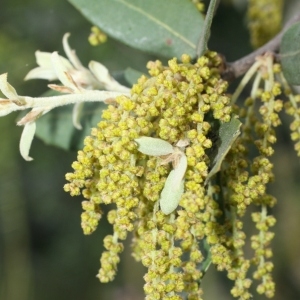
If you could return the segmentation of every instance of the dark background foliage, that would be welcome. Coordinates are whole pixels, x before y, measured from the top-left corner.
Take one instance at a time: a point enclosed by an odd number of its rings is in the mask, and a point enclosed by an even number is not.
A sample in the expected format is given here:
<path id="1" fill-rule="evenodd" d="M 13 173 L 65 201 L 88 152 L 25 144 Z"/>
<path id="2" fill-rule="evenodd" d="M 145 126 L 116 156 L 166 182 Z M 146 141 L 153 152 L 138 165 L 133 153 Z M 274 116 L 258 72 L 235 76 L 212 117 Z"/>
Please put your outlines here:
<path id="1" fill-rule="evenodd" d="M 75 300 L 112 299 L 143 300 L 143 268 L 131 258 L 129 241 L 123 254 L 117 278 L 113 283 L 100 284 L 95 277 L 99 267 L 99 259 L 102 249 L 102 238 L 111 231 L 104 218 L 98 229 L 92 236 L 83 236 L 80 226 L 81 201 L 80 197 L 74 198 L 63 192 L 64 174 L 71 170 L 70 164 L 76 157 L 76 152 L 68 152 L 46 145 L 38 139 L 34 140 L 31 155 L 35 160 L 31 162 L 22 161 L 18 149 L 18 143 L 22 128 L 15 125 L 18 115 L 14 114 L 0 119 L 0 300 L 50 300 L 71 299 Z M 51 51 L 59 50 L 62 55 L 61 38 L 66 31 L 71 33 L 71 44 L 85 65 L 91 59 L 102 62 L 115 74 L 130 66 L 141 71 L 145 71 L 145 65 L 150 56 L 129 48 L 111 39 L 106 44 L 96 47 L 90 46 L 87 41 L 91 26 L 68 1 L 50 0 L 2 0 L 0 14 L 0 73 L 9 72 L 9 82 L 15 86 L 19 94 L 37 96 L 45 91 L 46 82 L 35 80 L 24 83 L 23 79 L 27 72 L 35 66 L 34 50 Z M 274 276 L 277 284 L 277 294 L 275 299 L 288 299 L 292 300 L 300 298 L 300 248 L 299 237 L 300 233 L 299 170 L 299 161 L 292 149 L 293 145 L 289 140 L 288 122 L 284 118 L 284 123 L 278 133 L 279 141 L 274 158 L 277 182 L 269 187 L 278 200 L 278 204 L 273 212 L 278 221 L 275 227 L 276 236 L 273 242 L 275 266 Z M 222 3 L 213 23 L 210 48 L 225 54 L 229 61 L 236 59 L 251 51 L 245 21 L 245 11 Z M 229 290 L 231 285 L 224 274 L 220 274 L 211 267 L 204 279 L 205 299 L 231 299 Z M 246 218 L 245 223 L 249 233 L 253 232 L 250 219 Z"/>

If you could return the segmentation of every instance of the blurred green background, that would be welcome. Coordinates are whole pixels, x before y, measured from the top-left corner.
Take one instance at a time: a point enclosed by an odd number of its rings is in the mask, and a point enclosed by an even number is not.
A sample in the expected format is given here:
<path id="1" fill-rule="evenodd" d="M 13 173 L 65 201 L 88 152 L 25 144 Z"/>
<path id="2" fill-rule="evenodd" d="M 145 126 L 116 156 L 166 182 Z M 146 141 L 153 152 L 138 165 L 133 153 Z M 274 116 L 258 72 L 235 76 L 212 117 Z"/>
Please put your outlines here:
<path id="1" fill-rule="evenodd" d="M 31 150 L 32 162 L 26 162 L 20 157 L 18 146 L 22 128 L 15 126 L 19 114 L 14 114 L 0 118 L 0 300 L 59 300 L 63 299 L 84 300 L 100 299 L 107 300 L 134 300 L 143 299 L 143 268 L 130 257 L 130 242 L 127 242 L 116 280 L 109 284 L 101 284 L 95 276 L 99 268 L 99 260 L 102 250 L 102 238 L 112 230 L 103 218 L 97 231 L 92 236 L 83 236 L 80 226 L 81 197 L 72 198 L 63 191 L 64 174 L 72 169 L 70 165 L 76 156 L 76 152 L 68 152 L 46 145 L 42 141 L 35 139 Z M 85 65 L 91 60 L 97 60 L 105 64 L 115 74 L 129 66 L 145 72 L 145 65 L 150 57 L 110 39 L 106 44 L 96 47 L 90 46 L 87 41 L 91 26 L 67 1 L 55 0 L 1 0 L 0 19 L 0 73 L 9 73 L 8 79 L 21 95 L 37 96 L 46 91 L 46 81 L 33 80 L 25 83 L 23 79 L 29 70 L 36 66 L 34 52 L 38 50 L 51 52 L 57 50 L 63 55 L 61 40 L 65 32 L 71 32 L 70 44 Z M 275 299 L 300 299 L 300 220 L 299 181 L 300 175 L 299 160 L 294 153 L 292 144 L 289 139 L 288 118 L 283 117 L 284 123 L 278 133 L 279 142 L 274 156 L 276 181 L 270 188 L 272 192 L 278 199 L 278 205 L 273 211 L 278 221 L 275 227 L 276 236 L 273 242 L 275 266 L 274 276 L 277 284 L 277 294 Z M 236 59 L 251 51 L 248 41 L 248 35 L 245 24 L 244 8 L 221 4 L 213 24 L 210 48 L 226 55 L 229 61 Z M 205 299 L 232 299 L 230 292 L 231 282 L 227 280 L 225 275 L 216 272 L 212 266 L 204 279 Z M 253 299 L 262 299 L 255 295 Z"/>

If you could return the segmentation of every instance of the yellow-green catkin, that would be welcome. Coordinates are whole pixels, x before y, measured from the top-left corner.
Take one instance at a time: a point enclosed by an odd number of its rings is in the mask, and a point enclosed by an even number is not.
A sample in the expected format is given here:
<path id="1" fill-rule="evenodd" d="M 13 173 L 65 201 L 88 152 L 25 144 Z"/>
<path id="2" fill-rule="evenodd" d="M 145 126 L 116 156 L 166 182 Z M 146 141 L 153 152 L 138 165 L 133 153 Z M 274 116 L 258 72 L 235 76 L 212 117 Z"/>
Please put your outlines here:
<path id="1" fill-rule="evenodd" d="M 300 95 L 296 95 L 290 94 L 288 95 L 289 99 L 290 100 L 286 102 L 284 106 L 286 113 L 294 118 L 293 122 L 290 124 L 291 136 L 292 141 L 295 143 L 294 147 L 296 152 L 299 157 L 300 155 L 300 103 Z"/>
<path id="2" fill-rule="evenodd" d="M 235 281 L 230 293 L 237 299 L 246 300 L 252 298 L 249 288 L 256 283 L 256 291 L 271 299 L 275 292 L 275 284 L 272 278 L 273 265 L 271 258 L 273 254 L 270 244 L 274 236 L 272 229 L 277 220 L 270 212 L 277 200 L 267 192 L 268 184 L 274 180 L 272 158 L 276 141 L 275 129 L 281 124 L 279 114 L 283 108 L 294 118 L 291 128 L 296 150 L 300 155 L 300 96 L 293 94 L 281 71 L 280 66 L 274 63 L 274 57 L 269 53 L 257 58 L 254 66 L 256 71 L 250 94 L 240 106 L 233 103 L 226 92 L 228 84 L 220 77 L 221 59 L 215 52 L 208 52 L 193 63 L 189 55 L 183 55 L 180 63 L 174 58 L 164 67 L 160 61 L 148 62 L 149 77 L 142 76 L 132 88 L 130 96 L 120 96 L 112 100 L 102 114 L 102 119 L 85 139 L 83 149 L 78 152 L 77 159 L 72 165 L 74 171 L 65 175 L 69 183 L 63 188 L 73 196 L 81 194 L 85 199 L 82 203 L 81 225 L 85 234 L 90 234 L 96 230 L 99 221 L 103 215 L 102 209 L 103 205 L 111 204 L 106 218 L 113 228 L 113 233 L 104 238 L 104 251 L 100 259 L 101 267 L 97 276 L 101 282 L 108 282 L 114 279 L 123 249 L 123 241 L 127 238 L 128 232 L 132 232 L 132 249 L 134 258 L 147 268 L 144 289 L 147 300 L 166 299 L 202 300 L 201 282 L 206 264 L 213 263 L 218 271 L 226 271 L 228 279 Z M 141 153 L 135 140 L 144 136 L 161 139 L 172 145 L 171 149 L 179 150 L 187 159 L 187 166 L 184 176 L 184 188 L 177 209 L 167 215 L 160 210 L 160 198 L 169 174 L 176 166 L 176 159 L 171 157 L 176 151 L 168 156 L 152 156 Z M 219 124 L 230 121 L 234 113 L 242 122 L 241 131 L 224 160 L 219 174 L 208 180 L 212 154 L 216 149 Z M 250 209 L 256 232 L 250 237 L 246 236 L 243 221 Z M 248 258 L 244 250 L 248 240 L 254 254 Z M 238 97 L 234 94 L 232 101 Z"/>
<path id="3" fill-rule="evenodd" d="M 291 139 L 294 143 L 294 147 L 297 154 L 300 158 L 300 96 L 299 94 L 295 94 L 293 93 L 291 88 L 285 78 L 281 70 L 280 64 L 276 64 L 276 71 L 279 75 L 278 76 L 281 81 L 282 81 L 284 94 L 286 95 L 287 99 L 287 100 L 284 104 L 284 109 L 287 114 L 293 118 L 293 120 L 291 124 L 290 125 L 291 135 Z"/>
<path id="4" fill-rule="evenodd" d="M 112 204 L 107 217 L 109 222 L 113 227 L 114 233 L 106 237 L 104 241 L 105 252 L 101 256 L 101 268 L 97 277 L 104 283 L 114 278 L 119 260 L 119 255 L 123 248 L 121 241 L 125 239 L 128 232 L 133 232 L 133 256 L 147 268 L 144 290 L 147 300 L 162 299 L 180 299 L 184 293 L 189 300 L 202 299 L 200 264 L 205 257 L 199 248 L 200 241 L 206 238 L 209 245 L 215 245 L 225 240 L 225 229 L 216 221 L 223 214 L 214 198 L 217 187 L 207 188 L 204 183 L 209 171 L 209 160 L 208 153 L 213 145 L 211 122 L 229 122 L 231 117 L 231 107 L 230 98 L 226 95 L 227 83 L 220 77 L 221 58 L 214 52 L 208 52 L 205 56 L 201 57 L 193 64 L 189 55 L 182 55 L 180 64 L 175 58 L 169 61 L 166 67 L 159 61 L 148 63 L 150 77 L 142 76 L 132 88 L 130 97 L 124 96 L 117 97 L 102 114 L 102 118 L 97 127 L 92 129 L 91 135 L 85 138 L 83 150 L 78 152 L 77 160 L 72 166 L 75 172 L 66 174 L 67 183 L 64 189 L 74 195 L 82 194 L 85 199 L 83 203 L 82 226 L 85 234 L 90 234 L 95 230 L 102 215 L 101 206 L 105 204 Z M 135 139 L 144 136 L 159 138 L 170 143 L 175 147 L 179 141 L 187 141 L 186 146 L 180 148 L 187 158 L 187 168 L 184 180 L 184 191 L 177 210 L 168 215 L 163 214 L 159 206 L 160 195 L 172 166 L 166 157 L 157 157 L 145 155 L 139 152 Z"/>
<path id="5" fill-rule="evenodd" d="M 89 43 L 93 46 L 97 46 L 102 44 L 106 42 L 107 40 L 107 35 L 98 28 L 99 27 L 94 26 L 91 28 L 91 32 L 88 38 Z"/>
<path id="6" fill-rule="evenodd" d="M 283 107 L 283 101 L 279 98 L 282 93 L 281 83 L 277 81 L 274 75 L 273 63 L 273 59 L 272 55 L 266 55 L 264 59 L 265 63 L 261 72 L 264 89 L 257 92 L 257 97 L 262 103 L 259 109 L 262 121 L 255 124 L 255 131 L 257 138 L 254 142 L 259 154 L 252 162 L 251 169 L 257 192 L 261 196 L 253 200 L 255 205 L 260 207 L 258 212 L 252 213 L 252 219 L 255 224 L 258 234 L 251 237 L 251 245 L 254 252 L 254 257 L 252 262 L 257 268 L 253 275 L 253 279 L 261 281 L 257 288 L 257 292 L 264 295 L 269 298 L 273 297 L 275 293 L 275 284 L 272 278 L 273 263 L 269 260 L 272 256 L 272 251 L 270 247 L 270 243 L 275 234 L 269 230 L 274 226 L 276 221 L 275 217 L 267 213 L 268 209 L 273 207 L 277 200 L 266 192 L 266 184 L 274 180 L 274 176 L 272 171 L 273 165 L 269 158 L 274 152 L 274 144 L 276 141 L 275 128 L 281 124 L 279 113 Z"/>
<path id="7" fill-rule="evenodd" d="M 275 128 L 281 124 L 278 113 L 283 109 L 283 101 L 279 98 L 282 89 L 280 83 L 275 79 L 272 55 L 267 54 L 259 59 L 261 64 L 257 71 L 250 96 L 244 101 L 244 107 L 238 110 L 242 121 L 244 120 L 241 130 L 241 134 L 232 148 L 223 165 L 224 187 L 227 196 L 225 200 L 230 208 L 232 235 L 230 245 L 232 257 L 235 262 L 234 267 L 229 270 L 228 277 L 235 281 L 235 286 L 231 291 L 234 296 L 240 299 L 250 299 L 251 295 L 248 290 L 253 280 L 246 277 L 251 264 L 255 266 L 256 270 L 252 277 L 260 282 L 257 287 L 257 292 L 270 298 L 274 296 L 275 288 L 271 273 L 274 264 L 270 261 L 272 254 L 270 243 L 274 235 L 269 229 L 274 225 L 276 220 L 273 216 L 268 214 L 268 209 L 273 207 L 276 202 L 275 198 L 267 193 L 267 184 L 274 180 L 273 167 L 270 158 L 274 152 L 273 146 L 276 141 Z M 257 211 L 251 215 L 259 234 L 251 236 L 251 246 L 254 252 L 254 257 L 250 260 L 245 258 L 243 247 L 245 243 L 245 234 L 242 230 L 243 226 L 242 219 L 251 203 L 258 207 Z M 257 155 L 253 157 L 249 155 L 249 149 Z M 255 106 L 259 106 L 258 112 Z"/>
<path id="8" fill-rule="evenodd" d="M 250 38 L 252 46 L 255 48 L 259 47 L 266 43 L 280 31 L 282 24 L 283 4 L 283 0 L 248 0 L 248 9 L 247 13 L 248 19 L 248 25 L 250 33 Z"/>

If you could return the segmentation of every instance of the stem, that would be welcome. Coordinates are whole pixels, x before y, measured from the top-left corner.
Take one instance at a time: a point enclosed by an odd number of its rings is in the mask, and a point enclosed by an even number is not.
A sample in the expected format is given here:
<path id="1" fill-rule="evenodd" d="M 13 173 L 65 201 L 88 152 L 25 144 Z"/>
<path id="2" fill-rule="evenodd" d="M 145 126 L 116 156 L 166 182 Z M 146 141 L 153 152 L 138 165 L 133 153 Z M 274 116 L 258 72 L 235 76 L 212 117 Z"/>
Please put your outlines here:
<path id="1" fill-rule="evenodd" d="M 203 29 L 198 43 L 196 52 L 197 56 L 198 57 L 202 56 L 207 50 L 207 44 L 209 39 L 210 33 L 210 29 L 212 22 L 213 17 L 217 6 L 218 0 L 210 0 L 210 1 L 207 13 L 205 19 Z"/>
<path id="2" fill-rule="evenodd" d="M 300 21 L 300 13 L 299 13 L 289 20 L 281 31 L 271 40 L 266 44 L 249 54 L 233 62 L 226 63 L 225 70 L 222 75 L 225 80 L 231 81 L 246 73 L 255 61 L 255 58 L 267 52 L 274 52 L 278 50 L 283 36 L 286 31 L 294 24 Z"/>
<path id="3" fill-rule="evenodd" d="M 258 61 L 254 63 L 245 75 L 241 81 L 239 85 L 232 96 L 231 103 L 234 104 L 240 95 L 246 85 L 254 75 L 257 71 L 261 64 L 261 63 L 262 62 Z"/>
<path id="4" fill-rule="evenodd" d="M 260 229 L 259 236 L 259 241 L 262 249 L 264 249 L 266 247 L 265 244 L 266 236 L 266 232 L 261 230 Z M 261 207 L 261 222 L 266 222 L 267 214 L 267 208 L 265 204 L 264 203 Z M 263 254 L 262 256 L 261 254 L 258 268 L 259 270 L 259 267 L 263 268 L 265 264 L 265 258 Z M 267 279 L 265 275 L 263 276 L 262 277 L 262 282 L 265 283 L 266 283 L 266 279 Z"/>
<path id="5" fill-rule="evenodd" d="M 70 104 L 85 102 L 104 102 L 110 98 L 114 98 L 118 96 L 124 95 L 128 95 L 128 93 L 117 92 L 103 91 L 93 90 L 89 90 L 84 93 L 70 94 L 57 96 L 45 97 L 36 97 L 36 98 L 25 96 L 19 96 L 20 100 L 25 100 L 24 105 L 17 105 L 11 101 L 11 102 L 2 108 L 0 105 L 0 116 L 6 115 L 14 111 L 23 110 L 30 108 L 38 108 L 53 109 L 53 108 Z"/>

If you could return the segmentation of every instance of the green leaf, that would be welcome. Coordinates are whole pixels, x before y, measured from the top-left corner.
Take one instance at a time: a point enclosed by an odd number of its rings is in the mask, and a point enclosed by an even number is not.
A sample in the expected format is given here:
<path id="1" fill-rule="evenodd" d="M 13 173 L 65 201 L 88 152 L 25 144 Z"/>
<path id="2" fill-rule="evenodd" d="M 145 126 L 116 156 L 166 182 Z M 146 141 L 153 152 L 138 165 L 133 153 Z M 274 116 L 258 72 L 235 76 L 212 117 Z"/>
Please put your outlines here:
<path id="1" fill-rule="evenodd" d="M 159 156 L 166 155 L 170 154 L 174 152 L 174 149 L 172 145 L 166 141 L 158 138 L 155 138 L 143 136 L 134 140 L 139 144 L 138 150 L 142 153 L 148 155 L 155 156 Z"/>
<path id="2" fill-rule="evenodd" d="M 174 57 L 179 57 L 184 53 L 191 55 L 192 57 L 196 56 L 196 47 L 204 22 L 204 18 L 199 12 L 191 1 L 185 0 L 87 0 L 69 0 L 87 19 L 100 28 L 110 36 L 134 48 L 150 53 L 169 58 Z"/>
<path id="3" fill-rule="evenodd" d="M 220 170 L 222 162 L 239 134 L 240 134 L 240 130 L 241 122 L 236 118 L 232 118 L 230 122 L 222 123 L 221 124 L 218 133 L 218 138 L 216 142 L 216 145 L 213 150 L 212 154 L 210 158 L 211 164 L 211 168 L 209 173 L 206 179 L 207 184 L 208 180 Z"/>
<path id="4" fill-rule="evenodd" d="M 167 215 L 173 212 L 177 208 L 180 201 L 181 197 L 184 192 L 184 181 L 183 179 L 186 171 L 187 165 L 187 159 L 185 155 L 182 155 L 178 164 L 175 169 L 170 172 L 165 182 L 165 184 L 160 197 L 160 207 L 162 212 Z"/>
<path id="5" fill-rule="evenodd" d="M 293 85 L 300 85 L 300 22 L 290 27 L 284 34 L 282 40 L 280 49 L 281 57 L 282 70 L 285 77 L 288 82 Z"/>
<path id="6" fill-rule="evenodd" d="M 196 268 L 201 271 L 203 275 L 204 277 L 204 275 L 207 271 L 211 263 L 211 258 L 210 247 L 208 243 L 206 237 L 199 242 L 199 248 L 204 257 L 204 260 L 199 264 L 200 265 Z"/>
<path id="7" fill-rule="evenodd" d="M 36 122 L 36 135 L 47 144 L 56 146 L 68 150 L 77 150 L 82 148 L 85 136 L 89 135 L 92 127 L 95 127 L 97 123 L 101 120 L 102 111 L 107 107 L 104 103 L 86 103 L 85 102 L 80 120 L 82 126 L 82 130 L 79 130 L 74 127 L 72 120 L 73 105 L 64 106 L 52 110 L 40 118 Z M 51 91 L 43 95 L 55 95 L 52 91 Z"/>

